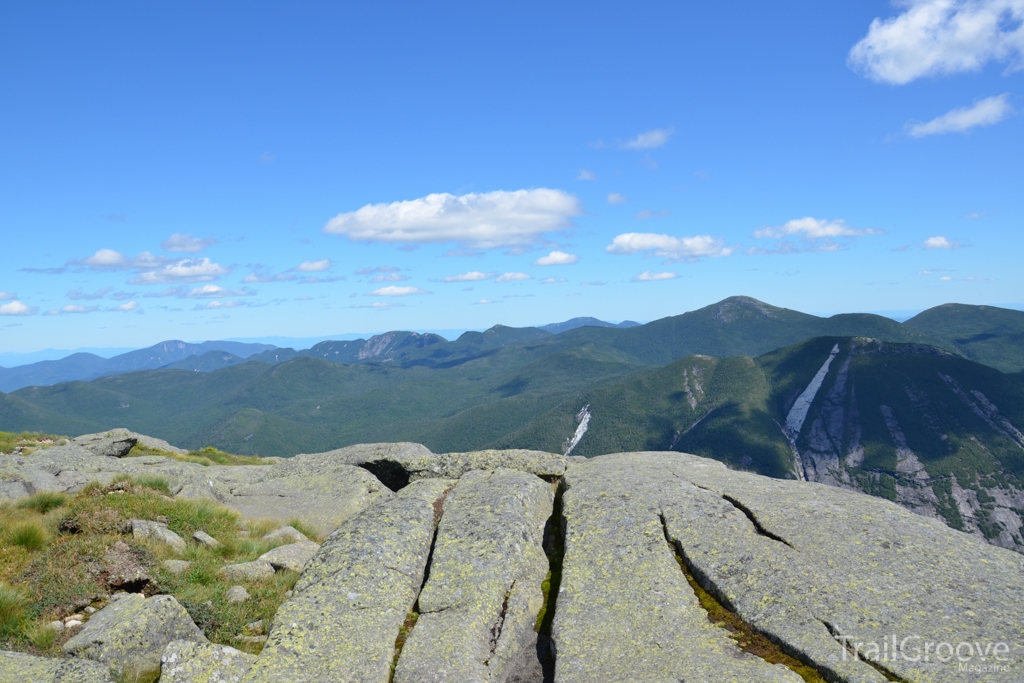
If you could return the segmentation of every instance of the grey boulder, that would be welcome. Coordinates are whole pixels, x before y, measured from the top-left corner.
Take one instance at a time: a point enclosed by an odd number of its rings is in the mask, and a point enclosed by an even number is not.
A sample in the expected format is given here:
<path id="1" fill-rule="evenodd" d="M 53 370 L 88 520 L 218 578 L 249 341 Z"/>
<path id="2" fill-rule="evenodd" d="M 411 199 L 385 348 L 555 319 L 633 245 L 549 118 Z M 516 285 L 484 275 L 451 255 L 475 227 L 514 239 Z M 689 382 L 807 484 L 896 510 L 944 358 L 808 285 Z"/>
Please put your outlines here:
<path id="1" fill-rule="evenodd" d="M 183 538 L 174 532 L 168 529 L 166 524 L 149 520 L 133 519 L 131 522 L 133 537 L 140 540 L 152 540 L 164 543 L 172 547 L 176 552 L 181 553 L 185 552 L 186 548 L 186 544 Z"/>
<path id="2" fill-rule="evenodd" d="M 87 660 L 49 658 L 18 652 L 0 651 L 0 683 L 114 683 L 108 668 L 102 664 Z"/>
<path id="3" fill-rule="evenodd" d="M 61 647 L 65 654 L 101 662 L 116 671 L 129 675 L 159 669 L 161 655 L 169 643 L 176 640 L 206 642 L 206 638 L 183 607 L 171 595 L 159 595 L 146 599 L 140 594 L 127 594 L 94 614 L 78 633 Z"/>
<path id="4" fill-rule="evenodd" d="M 165 649 L 161 658 L 161 683 L 239 683 L 257 657 L 228 646 L 209 643 L 199 643 L 192 641 L 173 641 Z"/>
<path id="5" fill-rule="evenodd" d="M 313 557 L 320 548 L 319 544 L 307 540 L 277 547 L 259 557 L 258 561 L 270 563 L 276 570 L 287 569 L 292 571 L 301 572 L 306 563 Z"/>

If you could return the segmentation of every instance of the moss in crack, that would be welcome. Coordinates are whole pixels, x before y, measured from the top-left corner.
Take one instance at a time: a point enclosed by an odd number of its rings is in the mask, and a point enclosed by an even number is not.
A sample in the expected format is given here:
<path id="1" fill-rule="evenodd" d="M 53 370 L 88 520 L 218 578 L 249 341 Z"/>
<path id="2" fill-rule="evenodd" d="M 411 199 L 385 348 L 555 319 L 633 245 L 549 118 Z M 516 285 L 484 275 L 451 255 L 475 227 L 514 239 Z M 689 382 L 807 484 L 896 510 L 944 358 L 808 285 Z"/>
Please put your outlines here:
<path id="1" fill-rule="evenodd" d="M 843 648 L 849 652 L 852 658 L 867 664 L 876 670 L 888 681 L 894 681 L 898 683 L 907 683 L 904 679 L 898 677 L 872 660 L 866 658 L 854 648 L 850 646 L 847 638 L 839 634 L 839 631 L 830 623 L 826 621 L 820 622 L 825 626 L 831 636 L 837 640 Z"/>
<path id="2" fill-rule="evenodd" d="M 739 648 L 772 664 L 782 664 L 800 676 L 808 683 L 826 683 L 827 679 L 816 669 L 784 652 L 780 646 L 745 622 L 736 614 L 728 609 L 698 583 L 690 569 L 680 547 L 669 536 L 664 516 L 661 520 L 667 542 L 688 583 L 696 595 L 710 622 L 728 632 Z"/>
<path id="3" fill-rule="evenodd" d="M 542 584 L 543 603 L 535 623 L 535 631 L 546 636 L 550 636 L 553 621 L 555 613 L 555 605 L 561 584 L 564 549 L 564 524 L 562 498 L 564 488 L 560 479 L 552 482 L 555 489 L 555 494 L 552 513 L 545 526 L 544 542 L 544 549 L 548 557 L 549 565 L 549 570 Z"/>

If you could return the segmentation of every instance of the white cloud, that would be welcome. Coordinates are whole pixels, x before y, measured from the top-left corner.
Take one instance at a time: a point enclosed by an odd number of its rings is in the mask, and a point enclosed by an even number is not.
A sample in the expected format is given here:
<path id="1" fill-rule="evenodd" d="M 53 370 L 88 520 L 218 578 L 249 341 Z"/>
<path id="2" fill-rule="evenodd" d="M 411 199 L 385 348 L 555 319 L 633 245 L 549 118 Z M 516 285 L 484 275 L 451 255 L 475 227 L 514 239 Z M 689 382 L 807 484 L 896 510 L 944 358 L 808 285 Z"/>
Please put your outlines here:
<path id="1" fill-rule="evenodd" d="M 940 279 L 940 281 L 951 281 L 952 279 L 952 277 L 948 276 L 942 276 Z"/>
<path id="2" fill-rule="evenodd" d="M 296 279 L 296 276 L 290 273 L 286 273 L 272 274 L 269 270 L 262 266 L 256 266 L 252 272 L 242 279 L 242 282 L 247 284 L 254 283 L 265 283 L 281 281 L 291 281 Z"/>
<path id="3" fill-rule="evenodd" d="M 669 280 L 677 278 L 678 274 L 674 272 L 660 272 L 656 273 L 649 271 L 644 272 L 632 278 L 633 282 L 644 282 Z"/>
<path id="4" fill-rule="evenodd" d="M 881 231 L 873 229 L 858 229 L 847 225 L 844 220 L 834 220 L 816 219 L 812 217 L 791 220 L 781 226 L 764 228 L 754 232 L 754 238 L 777 238 L 795 236 L 809 240 L 815 240 L 827 238 L 848 237 L 881 234 Z"/>
<path id="5" fill-rule="evenodd" d="M 357 275 L 366 275 L 376 273 L 383 273 L 396 272 L 400 270 L 400 268 L 392 266 L 379 266 L 375 267 L 367 267 L 358 269 L 355 273 Z"/>
<path id="6" fill-rule="evenodd" d="M 481 300 L 474 302 L 473 301 L 474 305 L 483 305 L 498 304 L 503 302 L 499 301 L 485 299 L 481 299 Z"/>
<path id="7" fill-rule="evenodd" d="M 230 268 L 223 267 L 219 264 L 211 262 L 209 258 L 205 257 L 201 259 L 184 259 L 167 264 L 157 269 L 141 272 L 128 283 L 133 284 L 153 284 L 177 282 L 208 282 L 231 272 Z"/>
<path id="8" fill-rule="evenodd" d="M 588 281 L 586 282 L 582 282 L 581 285 L 589 287 L 594 286 L 603 286 L 608 283 L 604 281 Z"/>
<path id="9" fill-rule="evenodd" d="M 99 306 L 85 306 L 69 304 L 59 309 L 59 313 L 64 314 L 82 314 L 91 313 L 99 310 Z"/>
<path id="10" fill-rule="evenodd" d="M 641 133 L 634 138 L 622 144 L 622 146 L 627 149 L 641 150 L 658 148 L 664 145 L 672 134 L 673 130 L 670 128 L 666 129 L 654 129 Z"/>
<path id="11" fill-rule="evenodd" d="M 94 253 L 93 255 L 77 261 L 71 261 L 76 265 L 83 265 L 96 270 L 118 270 L 130 267 L 129 260 L 121 253 L 111 249 L 103 248 Z M 149 252 L 143 252 L 145 255 Z"/>
<path id="12" fill-rule="evenodd" d="M 1014 110 L 1008 101 L 1008 93 L 997 96 L 989 97 L 979 101 L 971 107 L 963 107 L 952 110 L 928 122 L 908 124 L 906 128 L 909 135 L 916 138 L 932 135 L 956 132 L 965 132 L 975 127 L 995 125 L 1004 119 Z"/>
<path id="13" fill-rule="evenodd" d="M 567 282 L 567 278 L 546 277 L 539 282 L 542 284 L 551 284 L 562 283 Z"/>
<path id="14" fill-rule="evenodd" d="M 533 265 L 541 266 L 564 265 L 574 264 L 578 262 L 579 256 L 555 250 L 546 255 L 536 260 Z"/>
<path id="15" fill-rule="evenodd" d="M 457 275 L 446 276 L 441 280 L 446 283 L 461 282 L 469 282 L 486 280 L 494 277 L 494 273 L 486 273 L 478 271 L 469 271 L 469 272 Z"/>
<path id="16" fill-rule="evenodd" d="M 184 234 L 178 233 L 174 233 L 171 237 L 161 243 L 161 248 L 166 251 L 188 253 L 198 253 L 210 246 L 217 243 L 217 240 L 213 238 L 207 238 L 203 239 L 194 237 L 189 233 Z"/>
<path id="17" fill-rule="evenodd" d="M 388 309 L 398 307 L 404 307 L 406 304 L 395 302 L 374 302 L 373 304 L 369 305 L 362 304 L 349 306 L 348 308 L 356 309 L 365 308 L 380 310 Z"/>
<path id="18" fill-rule="evenodd" d="M 1024 67 L 1024 0 L 903 0 L 897 4 L 905 8 L 901 14 L 885 20 L 877 18 L 872 21 L 867 34 L 849 51 L 848 64 L 875 81 L 901 85 L 919 78 L 980 70 L 989 61 L 1008 62 L 1012 71 Z"/>
<path id="19" fill-rule="evenodd" d="M 130 301 L 115 307 L 107 310 L 119 312 L 129 312 L 137 310 L 140 304 L 134 301 Z"/>
<path id="20" fill-rule="evenodd" d="M 588 181 L 596 180 L 597 177 L 595 173 L 587 169 L 583 169 L 581 168 L 576 178 L 577 180 Z"/>
<path id="21" fill-rule="evenodd" d="M 186 294 L 178 294 L 184 298 L 218 298 L 244 296 L 252 296 L 257 293 L 251 289 L 245 288 L 228 290 L 217 285 L 208 284 L 193 289 Z"/>
<path id="22" fill-rule="evenodd" d="M 395 282 L 404 281 L 410 279 L 408 276 L 397 273 L 386 273 L 375 276 L 368 281 L 372 283 Z"/>
<path id="23" fill-rule="evenodd" d="M 410 286 L 388 286 L 374 290 L 369 294 L 372 296 L 404 296 L 426 294 L 430 293 L 418 287 Z"/>
<path id="24" fill-rule="evenodd" d="M 331 261 L 329 258 L 326 258 L 314 261 L 304 261 L 293 269 L 294 270 L 300 272 L 322 272 L 328 270 L 331 265 Z"/>
<path id="25" fill-rule="evenodd" d="M 951 240 L 944 236 L 934 236 L 927 238 L 924 242 L 924 246 L 926 250 L 945 249 L 957 249 L 962 247 L 962 244 L 955 240 Z"/>
<path id="26" fill-rule="evenodd" d="M 692 262 L 704 257 L 730 256 L 733 252 L 733 247 L 725 247 L 723 241 L 707 235 L 701 235 L 690 237 L 676 237 L 665 234 L 645 233 L 624 233 L 615 237 L 612 243 L 605 248 L 608 253 L 619 254 L 629 254 L 644 253 L 672 261 L 685 261 Z"/>
<path id="27" fill-rule="evenodd" d="M 612 192 L 607 195 L 607 202 L 612 205 L 616 205 L 625 203 L 629 200 L 626 196 L 617 192 Z"/>
<path id="28" fill-rule="evenodd" d="M 479 249 L 526 246 L 535 242 L 543 233 L 564 230 L 572 226 L 572 218 L 583 213 L 582 206 L 578 199 L 560 190 L 540 189 L 475 193 L 458 196 L 446 193 L 431 194 L 419 199 L 382 204 L 367 205 L 354 212 L 342 213 L 330 220 L 324 228 L 325 233 L 345 235 L 352 241 L 402 243 L 430 243 L 454 241 Z"/>
<path id="29" fill-rule="evenodd" d="M 0 316 L 24 316 L 31 315 L 37 312 L 38 308 L 28 306 L 17 300 L 13 300 L 8 303 L 0 305 Z"/>
<path id="30" fill-rule="evenodd" d="M 246 302 L 235 300 L 229 300 L 225 301 L 217 300 L 201 303 L 197 303 L 193 309 L 197 311 L 204 310 L 216 310 L 229 309 L 238 307 L 247 306 Z"/>
<path id="31" fill-rule="evenodd" d="M 16 294 L 0 290 L 0 301 L 7 301 L 12 300 L 17 298 Z"/>
<path id="32" fill-rule="evenodd" d="M 496 280 L 497 283 L 502 283 L 532 279 L 531 275 L 521 272 L 506 272 L 498 277 Z"/>

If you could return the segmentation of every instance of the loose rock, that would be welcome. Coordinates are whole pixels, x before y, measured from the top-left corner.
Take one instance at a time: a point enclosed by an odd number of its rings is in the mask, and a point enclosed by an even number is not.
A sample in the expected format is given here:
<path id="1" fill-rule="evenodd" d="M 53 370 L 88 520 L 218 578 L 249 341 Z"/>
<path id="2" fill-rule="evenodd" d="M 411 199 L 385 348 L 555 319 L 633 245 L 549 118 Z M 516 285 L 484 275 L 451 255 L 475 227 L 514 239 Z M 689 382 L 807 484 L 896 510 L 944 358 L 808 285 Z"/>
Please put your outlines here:
<path id="1" fill-rule="evenodd" d="M 106 665 L 86 660 L 47 658 L 18 652 L 0 651 L 0 683 L 115 683 Z"/>
<path id="2" fill-rule="evenodd" d="M 170 559 L 163 561 L 162 565 L 166 571 L 174 575 L 178 575 L 190 569 L 192 565 L 190 561 Z"/>
<path id="3" fill-rule="evenodd" d="M 167 528 L 166 524 L 147 520 L 133 519 L 131 523 L 133 536 L 137 539 L 150 539 L 165 543 L 171 546 L 176 552 L 181 553 L 185 552 L 186 548 L 186 543 L 179 535 Z"/>
<path id="4" fill-rule="evenodd" d="M 161 658 L 161 683 L 239 683 L 257 657 L 225 645 L 178 640 L 171 642 L 164 651 Z"/>
<path id="5" fill-rule="evenodd" d="M 198 530 L 193 534 L 192 538 L 198 543 L 209 548 L 216 548 L 222 546 L 222 543 L 202 530 Z"/>
<path id="6" fill-rule="evenodd" d="M 221 568 L 220 573 L 226 579 L 231 580 L 252 581 L 272 577 L 275 573 L 275 569 L 270 563 L 261 561 L 252 561 L 250 562 L 228 565 Z"/>
<path id="7" fill-rule="evenodd" d="M 268 533 L 261 537 L 260 541 L 271 543 L 290 543 L 309 540 L 306 536 L 291 526 L 284 526 Z"/>
<path id="8" fill-rule="evenodd" d="M 270 563 L 276 570 L 287 569 L 300 573 L 306 564 L 316 553 L 320 549 L 320 545 L 307 540 L 280 546 L 260 556 L 259 561 Z"/>
<path id="9" fill-rule="evenodd" d="M 248 593 L 244 587 L 236 585 L 228 589 L 225 594 L 226 601 L 230 603 L 236 603 L 243 602 L 250 597 Z"/>
<path id="10" fill-rule="evenodd" d="M 169 643 L 174 640 L 207 641 L 185 610 L 171 595 L 159 595 L 147 599 L 139 594 L 129 594 L 97 612 L 77 634 L 63 645 L 62 650 L 66 654 L 102 662 L 117 671 L 128 672 L 152 671 L 159 668 L 161 654 Z"/>

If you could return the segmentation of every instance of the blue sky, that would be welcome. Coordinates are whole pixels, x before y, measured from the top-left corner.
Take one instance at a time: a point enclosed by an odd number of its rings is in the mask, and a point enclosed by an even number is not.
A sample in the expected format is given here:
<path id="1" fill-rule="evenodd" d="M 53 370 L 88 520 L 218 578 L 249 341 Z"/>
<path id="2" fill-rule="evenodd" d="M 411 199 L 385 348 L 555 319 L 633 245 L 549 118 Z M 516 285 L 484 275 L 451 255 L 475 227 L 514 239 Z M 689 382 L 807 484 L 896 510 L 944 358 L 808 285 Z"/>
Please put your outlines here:
<path id="1" fill-rule="evenodd" d="M 807 312 L 908 311 L 952 301 L 1006 306 L 1023 302 L 1024 181 L 1024 0 L 916 0 L 902 3 L 313 3 L 7 3 L 0 8 L 0 353 L 89 346 L 144 346 L 166 339 L 214 339 L 540 324 L 582 315 L 645 321 L 685 312 L 738 293 Z"/>

